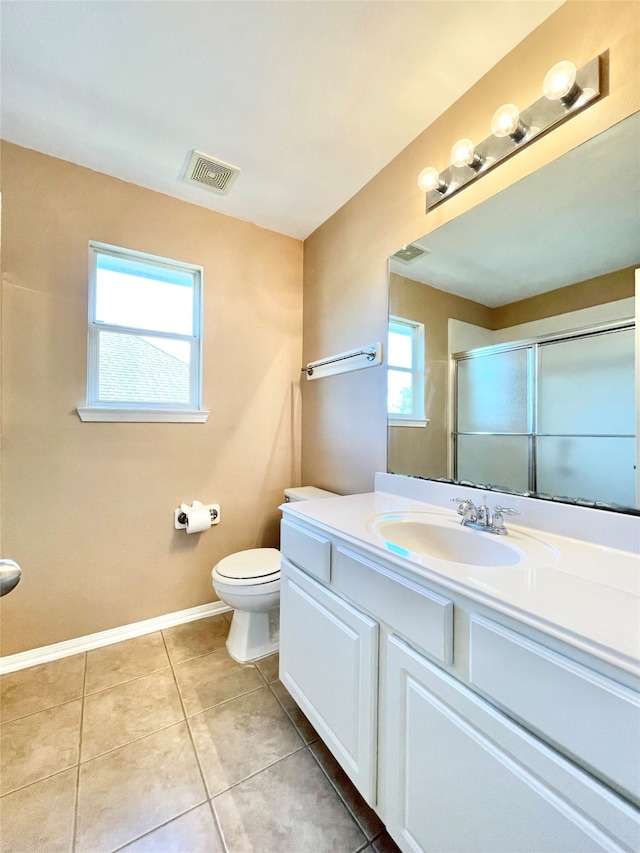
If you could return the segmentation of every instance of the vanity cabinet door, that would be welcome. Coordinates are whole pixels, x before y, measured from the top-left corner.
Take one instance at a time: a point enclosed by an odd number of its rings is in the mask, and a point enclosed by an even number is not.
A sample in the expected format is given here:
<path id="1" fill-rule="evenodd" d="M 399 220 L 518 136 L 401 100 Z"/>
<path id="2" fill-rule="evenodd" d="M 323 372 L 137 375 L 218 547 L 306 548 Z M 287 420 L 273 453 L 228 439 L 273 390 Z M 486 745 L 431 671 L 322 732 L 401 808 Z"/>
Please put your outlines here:
<path id="1" fill-rule="evenodd" d="M 386 705 L 387 829 L 403 851 L 450 851 L 476 853 L 544 853 L 574 853 L 636 849 L 639 829 L 636 809 L 529 734 L 393 635 L 388 642 L 387 698 Z"/>
<path id="2" fill-rule="evenodd" d="M 283 559 L 281 572 L 280 678 L 369 805 L 376 803 L 377 727 L 378 637 L 378 624 L 291 565 Z"/>

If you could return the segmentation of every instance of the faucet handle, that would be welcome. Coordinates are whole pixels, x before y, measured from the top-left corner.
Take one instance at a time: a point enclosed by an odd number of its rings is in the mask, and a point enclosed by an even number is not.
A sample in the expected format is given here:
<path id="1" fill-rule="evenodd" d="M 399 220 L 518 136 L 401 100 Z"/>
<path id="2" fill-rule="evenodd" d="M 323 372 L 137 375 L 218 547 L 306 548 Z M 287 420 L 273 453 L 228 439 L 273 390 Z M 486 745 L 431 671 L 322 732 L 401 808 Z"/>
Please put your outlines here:
<path id="1" fill-rule="evenodd" d="M 513 516 L 520 515 L 520 512 L 512 508 L 502 507 L 496 504 L 491 520 L 490 525 L 493 532 L 502 535 L 506 535 L 508 531 L 505 527 L 503 516 L 508 515 Z"/>
<path id="2" fill-rule="evenodd" d="M 518 510 L 512 509 L 514 508 L 502 507 L 497 504 L 494 508 L 494 513 L 498 513 L 504 515 L 515 516 L 522 514 Z"/>
<path id="3" fill-rule="evenodd" d="M 474 522 L 477 521 L 477 509 L 471 498 L 452 498 L 451 500 L 459 504 L 457 511 L 459 515 L 463 516 L 463 523 L 470 521 Z"/>
<path id="4" fill-rule="evenodd" d="M 467 509 L 475 506 L 473 502 L 470 498 L 451 498 L 450 501 L 458 503 L 458 507 L 457 511 L 462 516 Z"/>

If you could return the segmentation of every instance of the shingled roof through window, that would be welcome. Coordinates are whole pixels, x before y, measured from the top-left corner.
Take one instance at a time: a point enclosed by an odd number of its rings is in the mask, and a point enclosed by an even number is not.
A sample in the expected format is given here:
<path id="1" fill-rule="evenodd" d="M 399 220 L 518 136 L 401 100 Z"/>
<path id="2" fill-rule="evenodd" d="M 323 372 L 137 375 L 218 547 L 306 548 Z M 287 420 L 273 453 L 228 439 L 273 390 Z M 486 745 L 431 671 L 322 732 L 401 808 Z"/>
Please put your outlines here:
<path id="1" fill-rule="evenodd" d="M 141 337 L 107 332 L 101 332 L 100 337 L 100 368 L 99 393 L 100 399 L 107 401 L 170 403 L 189 404 L 189 365 Z"/>

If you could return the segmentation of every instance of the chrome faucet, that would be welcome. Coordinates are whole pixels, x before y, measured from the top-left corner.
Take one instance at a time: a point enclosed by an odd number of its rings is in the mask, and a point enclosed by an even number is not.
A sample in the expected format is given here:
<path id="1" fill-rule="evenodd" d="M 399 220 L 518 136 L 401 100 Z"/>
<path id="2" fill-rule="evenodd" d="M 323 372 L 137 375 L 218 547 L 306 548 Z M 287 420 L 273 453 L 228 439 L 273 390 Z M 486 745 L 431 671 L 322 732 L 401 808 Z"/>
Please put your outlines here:
<path id="1" fill-rule="evenodd" d="M 495 505 L 493 513 L 491 513 L 487 504 L 487 496 L 484 494 L 481 505 L 477 507 L 471 499 L 452 498 L 459 504 L 457 513 L 463 517 L 461 524 L 474 529 L 500 535 L 508 535 L 504 522 L 504 515 L 514 516 L 521 514 L 516 509 Z"/>

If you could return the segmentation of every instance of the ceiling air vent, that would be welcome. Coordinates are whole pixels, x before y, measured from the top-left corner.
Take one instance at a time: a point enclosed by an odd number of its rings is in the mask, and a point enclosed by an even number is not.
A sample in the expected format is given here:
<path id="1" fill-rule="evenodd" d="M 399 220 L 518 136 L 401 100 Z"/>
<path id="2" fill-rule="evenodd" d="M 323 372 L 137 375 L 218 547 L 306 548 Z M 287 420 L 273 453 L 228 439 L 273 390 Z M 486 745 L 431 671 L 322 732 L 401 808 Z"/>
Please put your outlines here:
<path id="1" fill-rule="evenodd" d="M 428 253 L 429 249 L 424 249 L 415 244 L 403 245 L 402 248 L 391 256 L 405 263 L 410 263 L 423 255 Z"/>
<path id="2" fill-rule="evenodd" d="M 194 149 L 183 179 L 194 184 L 203 185 L 215 192 L 221 194 L 227 194 L 241 169 L 213 158 Z"/>

